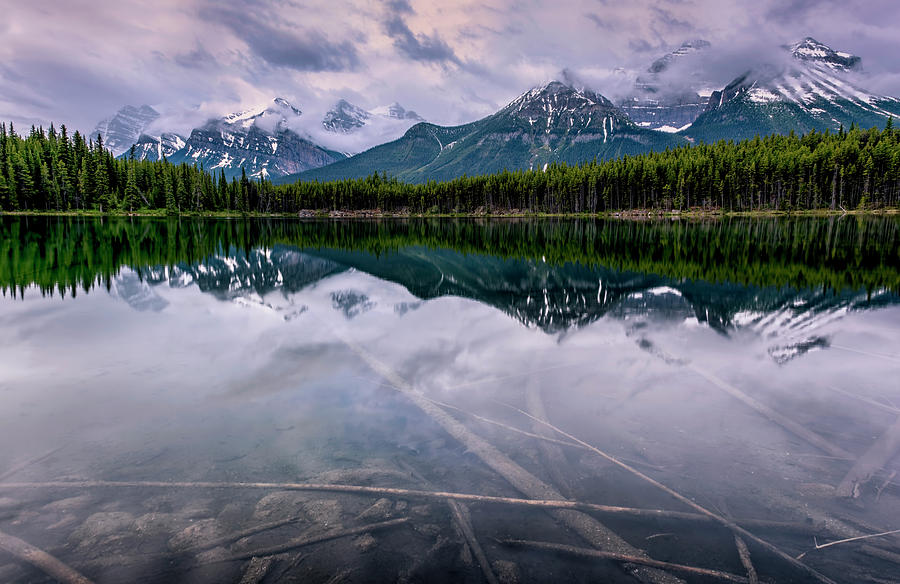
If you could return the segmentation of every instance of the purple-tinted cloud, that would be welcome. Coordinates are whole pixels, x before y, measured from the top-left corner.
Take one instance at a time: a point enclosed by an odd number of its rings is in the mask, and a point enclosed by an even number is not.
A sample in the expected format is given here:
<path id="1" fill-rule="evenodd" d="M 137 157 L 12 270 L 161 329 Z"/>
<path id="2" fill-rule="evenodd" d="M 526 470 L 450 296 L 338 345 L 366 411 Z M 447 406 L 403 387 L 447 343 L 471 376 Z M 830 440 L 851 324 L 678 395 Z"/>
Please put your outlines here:
<path id="1" fill-rule="evenodd" d="M 528 88 L 557 77 L 564 68 L 608 97 L 621 96 L 654 60 L 689 39 L 703 38 L 714 44 L 704 56 L 678 65 L 671 83 L 700 76 L 712 86 L 723 86 L 753 64 L 783 58 L 780 46 L 810 35 L 838 50 L 860 55 L 866 78 L 859 84 L 879 93 L 900 95 L 900 38 L 896 33 L 900 21 L 895 0 L 650 0 L 619 2 L 608 0 L 384 0 L 122 0 L 101 3 L 92 0 L 7 2 L 0 20 L 0 119 L 57 121 L 85 131 L 126 103 L 153 105 L 177 131 L 189 131 L 190 124 L 282 95 L 298 102 L 309 117 L 321 114 L 342 96 L 369 110 L 396 101 L 437 123 L 463 123 L 492 112 Z"/>

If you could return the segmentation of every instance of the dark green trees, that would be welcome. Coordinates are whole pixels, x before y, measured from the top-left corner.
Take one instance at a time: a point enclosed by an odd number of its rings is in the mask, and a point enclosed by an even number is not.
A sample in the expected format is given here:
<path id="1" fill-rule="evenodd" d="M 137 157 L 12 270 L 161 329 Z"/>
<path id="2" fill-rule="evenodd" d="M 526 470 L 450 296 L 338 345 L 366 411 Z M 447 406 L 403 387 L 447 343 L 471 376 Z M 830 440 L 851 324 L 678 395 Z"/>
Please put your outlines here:
<path id="1" fill-rule="evenodd" d="M 98 141 L 87 140 L 77 132 L 70 138 L 66 130 L 33 128 L 27 138 L 0 123 L 0 210 L 54 211 L 163 209 L 172 214 L 191 212 L 294 213 L 300 210 L 380 209 L 387 212 L 439 213 L 468 213 L 513 210 L 542 213 L 596 213 L 638 209 L 684 210 L 694 208 L 713 208 L 735 211 L 878 208 L 900 206 L 900 136 L 890 119 L 885 130 L 851 128 L 837 133 L 759 137 L 752 140 L 690 146 L 603 162 L 593 161 L 574 167 L 555 162 L 540 170 L 508 172 L 412 185 L 378 174 L 363 179 L 278 185 L 246 176 L 228 181 L 221 170 L 210 172 L 184 164 L 116 159 Z"/>

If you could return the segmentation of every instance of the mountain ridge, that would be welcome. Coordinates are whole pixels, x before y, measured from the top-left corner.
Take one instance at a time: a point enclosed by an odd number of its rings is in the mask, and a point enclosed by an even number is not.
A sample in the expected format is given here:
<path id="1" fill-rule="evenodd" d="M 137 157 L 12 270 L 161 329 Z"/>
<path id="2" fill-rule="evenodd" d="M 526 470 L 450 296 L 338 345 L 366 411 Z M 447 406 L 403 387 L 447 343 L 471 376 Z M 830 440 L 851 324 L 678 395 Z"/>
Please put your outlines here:
<path id="1" fill-rule="evenodd" d="M 574 88 L 557 80 L 525 92 L 494 114 L 473 122 L 457 126 L 442 126 L 426 123 L 416 124 L 399 139 L 376 147 L 338 163 L 278 180 L 285 183 L 294 180 L 328 180 L 338 178 L 360 178 L 376 172 L 384 172 L 410 182 L 448 179 L 463 175 L 487 174 L 507 169 L 541 169 L 553 162 L 575 163 L 595 158 L 604 159 L 683 144 L 685 139 L 640 128 L 607 98 L 590 90 Z"/>

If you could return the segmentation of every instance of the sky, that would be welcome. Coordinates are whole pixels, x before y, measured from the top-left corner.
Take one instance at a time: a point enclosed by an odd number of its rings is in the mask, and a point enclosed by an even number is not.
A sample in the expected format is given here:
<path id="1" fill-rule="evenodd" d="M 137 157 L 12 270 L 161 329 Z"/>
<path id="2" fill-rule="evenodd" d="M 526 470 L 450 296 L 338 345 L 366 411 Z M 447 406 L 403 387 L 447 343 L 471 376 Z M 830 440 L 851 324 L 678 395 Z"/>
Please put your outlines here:
<path id="1" fill-rule="evenodd" d="M 686 40 L 701 38 L 713 43 L 698 66 L 709 83 L 720 87 L 758 61 L 775 56 L 780 46 L 810 36 L 835 48 L 862 56 L 869 91 L 900 96 L 900 16 L 895 0 L 459 0 L 83 0 L 0 0 L 0 119 L 23 124 L 57 122 L 85 131 L 126 104 L 150 104 L 164 115 L 159 122 L 168 130 L 186 132 L 206 120 L 281 96 L 317 119 L 340 97 L 367 109 L 397 102 L 437 124 L 463 123 L 489 115 L 528 89 L 567 74 L 612 99 L 626 93 L 639 71 Z"/>

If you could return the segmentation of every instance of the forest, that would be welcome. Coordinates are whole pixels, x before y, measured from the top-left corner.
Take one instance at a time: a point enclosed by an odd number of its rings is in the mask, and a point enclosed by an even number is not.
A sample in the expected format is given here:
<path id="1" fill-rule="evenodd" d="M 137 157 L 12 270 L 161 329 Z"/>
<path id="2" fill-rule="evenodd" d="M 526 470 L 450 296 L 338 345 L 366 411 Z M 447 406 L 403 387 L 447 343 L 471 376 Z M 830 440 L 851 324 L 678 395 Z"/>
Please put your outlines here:
<path id="1" fill-rule="evenodd" d="M 738 142 L 703 143 L 607 161 L 592 161 L 576 166 L 553 164 L 542 170 L 510 170 L 490 175 L 458 178 L 450 181 L 408 184 L 380 174 L 361 179 L 279 185 L 245 176 L 227 181 L 224 172 L 165 161 L 138 161 L 127 155 L 116 159 L 103 145 L 100 135 L 93 139 L 76 132 L 70 136 L 66 127 L 32 128 L 26 136 L 17 134 L 12 124 L 0 124 L 0 211 L 128 213 L 132 212 L 296 214 L 301 211 L 378 210 L 385 213 L 436 214 L 477 214 L 497 212 L 592 214 L 632 210 L 721 210 L 729 212 L 880 209 L 900 207 L 900 136 L 889 119 L 885 130 L 852 128 L 834 133 L 775 135 Z"/>
<path id="2" fill-rule="evenodd" d="M 402 219 L 329 222 L 313 221 L 286 221 L 270 218 L 219 220 L 202 217 L 111 217 L 9 216 L 0 218 L 0 293 L 22 296 L 31 285 L 47 294 L 72 295 L 99 285 L 107 287 L 125 265 L 139 271 L 160 266 L 197 265 L 215 256 L 249 257 L 253 249 L 287 246 L 301 250 L 346 250 L 379 258 L 409 247 L 451 250 L 470 256 L 495 257 L 553 266 L 603 267 L 625 273 L 657 274 L 668 278 L 761 287 L 819 288 L 823 291 L 889 290 L 900 293 L 900 223 L 891 217 L 868 216 L 838 217 L 800 217 L 780 220 L 750 217 L 691 221 L 625 221 L 551 218 L 543 221 L 520 219 Z"/>

